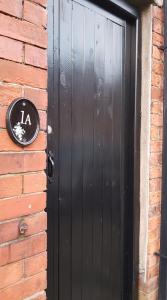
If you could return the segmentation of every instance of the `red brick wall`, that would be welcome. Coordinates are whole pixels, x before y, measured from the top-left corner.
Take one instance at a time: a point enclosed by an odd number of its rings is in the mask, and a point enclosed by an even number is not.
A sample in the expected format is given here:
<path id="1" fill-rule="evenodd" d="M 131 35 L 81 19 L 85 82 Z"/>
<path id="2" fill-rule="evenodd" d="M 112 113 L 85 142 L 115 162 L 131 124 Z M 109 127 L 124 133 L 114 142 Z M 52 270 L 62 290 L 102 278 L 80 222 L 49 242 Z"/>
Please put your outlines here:
<path id="1" fill-rule="evenodd" d="M 47 38 L 46 25 L 47 21 L 46 0 L 9 0 L 1 0 L 0 3 L 0 299 L 7 300 L 12 300 L 35 299 L 42 300 L 46 299 L 45 293 L 46 283 L 46 235 L 45 231 L 46 227 L 46 214 L 44 211 L 46 204 L 46 177 L 44 171 L 46 164 L 46 136 L 47 80 Z M 6 113 L 8 105 L 16 98 L 22 96 L 27 97 L 33 101 L 39 110 L 41 127 L 40 133 L 37 139 L 32 145 L 25 148 L 20 147 L 14 144 L 9 137 L 6 130 Z M 25 236 L 19 235 L 19 224 L 23 219 L 28 226 Z"/>
<path id="2" fill-rule="evenodd" d="M 158 290 L 159 268 L 159 258 L 155 256 L 155 252 L 159 252 L 160 244 L 160 233 L 161 211 L 161 196 L 162 162 L 162 154 L 163 132 L 163 93 L 164 71 L 164 52 L 160 49 L 164 44 L 164 13 L 163 9 L 157 7 L 153 7 L 153 18 L 152 22 L 153 30 L 152 61 L 152 85 L 151 114 L 151 118 L 150 149 L 150 179 L 149 218 L 148 228 L 149 232 L 148 237 L 147 262 L 147 275 L 145 279 L 141 274 L 140 283 L 140 300 L 158 300 Z"/>

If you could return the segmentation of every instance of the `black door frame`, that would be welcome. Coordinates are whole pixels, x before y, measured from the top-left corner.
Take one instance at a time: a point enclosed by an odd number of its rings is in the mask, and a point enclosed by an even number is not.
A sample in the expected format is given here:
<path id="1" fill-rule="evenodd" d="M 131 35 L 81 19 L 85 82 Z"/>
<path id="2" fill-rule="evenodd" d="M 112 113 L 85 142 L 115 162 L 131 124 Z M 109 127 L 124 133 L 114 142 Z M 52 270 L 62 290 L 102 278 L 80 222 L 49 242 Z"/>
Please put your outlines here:
<path id="1" fill-rule="evenodd" d="M 50 153 L 54 158 L 54 171 L 52 184 L 50 184 L 48 179 L 48 200 L 47 211 L 49 216 L 48 221 L 48 229 L 49 233 L 48 238 L 48 261 L 54 261 L 54 263 L 48 265 L 48 290 L 47 292 L 49 300 L 53 300 L 58 299 L 58 288 L 57 283 L 58 271 L 53 278 L 53 270 L 58 270 L 58 259 L 55 259 L 55 252 L 58 258 L 58 233 L 55 239 L 55 232 L 58 227 L 58 201 L 55 200 L 58 199 L 58 171 L 59 167 L 58 164 L 59 160 L 57 139 L 53 138 L 52 132 L 58 135 L 59 131 L 58 115 L 59 107 L 58 101 L 59 97 L 59 0 L 48 0 L 48 41 L 49 39 L 48 48 L 48 92 L 49 96 L 48 107 L 48 154 Z M 134 128 L 134 185 L 133 234 L 133 256 L 132 293 L 133 295 L 131 300 L 137 299 L 138 287 L 138 272 L 139 250 L 139 217 L 140 219 L 139 211 L 140 207 L 139 202 L 140 157 L 140 79 L 140 64 L 138 52 L 140 51 L 139 46 L 140 44 L 139 39 L 140 25 L 139 16 L 137 10 L 129 4 L 126 3 L 121 0 L 89 0 L 90 2 L 95 3 L 106 5 L 106 9 L 108 7 L 112 8 L 112 12 L 125 17 L 127 20 L 128 18 L 133 25 L 134 29 L 134 37 L 136 42 L 134 46 L 133 59 L 135 62 L 132 72 L 135 76 L 135 105 Z M 53 247 L 49 247 L 50 241 L 51 239 Z M 54 205 L 50 203 L 54 200 Z M 57 68 L 56 72 L 53 71 Z"/>

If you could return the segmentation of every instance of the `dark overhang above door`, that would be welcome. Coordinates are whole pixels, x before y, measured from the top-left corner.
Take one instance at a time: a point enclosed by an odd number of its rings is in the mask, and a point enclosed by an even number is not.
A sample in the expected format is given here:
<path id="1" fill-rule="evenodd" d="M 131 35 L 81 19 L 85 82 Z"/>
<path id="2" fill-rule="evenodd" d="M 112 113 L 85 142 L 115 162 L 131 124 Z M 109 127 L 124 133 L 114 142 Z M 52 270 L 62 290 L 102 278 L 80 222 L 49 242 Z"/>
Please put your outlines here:
<path id="1" fill-rule="evenodd" d="M 138 7 L 140 7 L 146 5 L 152 4 L 160 6 L 164 5 L 163 4 L 163 0 L 131 0 L 127 1 L 127 2 Z"/>

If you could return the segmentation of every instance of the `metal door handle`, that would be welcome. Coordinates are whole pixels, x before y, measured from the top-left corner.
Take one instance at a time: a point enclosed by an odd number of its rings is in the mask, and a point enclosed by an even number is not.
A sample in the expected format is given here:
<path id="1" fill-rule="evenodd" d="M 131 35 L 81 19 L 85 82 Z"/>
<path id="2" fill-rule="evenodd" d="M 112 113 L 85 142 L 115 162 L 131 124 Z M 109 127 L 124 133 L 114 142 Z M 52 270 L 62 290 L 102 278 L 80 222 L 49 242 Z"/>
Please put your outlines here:
<path id="1" fill-rule="evenodd" d="M 49 183 L 53 183 L 54 181 L 54 169 L 55 165 L 54 160 L 54 156 L 52 152 L 50 151 L 49 150 L 48 157 L 48 171 L 47 169 Z"/>

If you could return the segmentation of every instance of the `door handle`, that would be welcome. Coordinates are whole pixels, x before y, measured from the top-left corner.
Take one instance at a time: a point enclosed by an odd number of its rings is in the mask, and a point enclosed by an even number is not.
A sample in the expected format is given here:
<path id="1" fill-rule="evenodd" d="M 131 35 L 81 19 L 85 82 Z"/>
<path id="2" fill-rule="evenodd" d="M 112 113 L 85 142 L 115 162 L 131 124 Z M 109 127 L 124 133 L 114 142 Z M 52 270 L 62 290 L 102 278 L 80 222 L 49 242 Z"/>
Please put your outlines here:
<path id="1" fill-rule="evenodd" d="M 48 155 L 48 165 L 47 172 L 49 183 L 53 183 L 54 181 L 54 176 L 55 178 L 54 173 L 54 169 L 55 165 L 54 160 L 54 156 L 51 150 L 50 152 L 49 150 Z"/>

